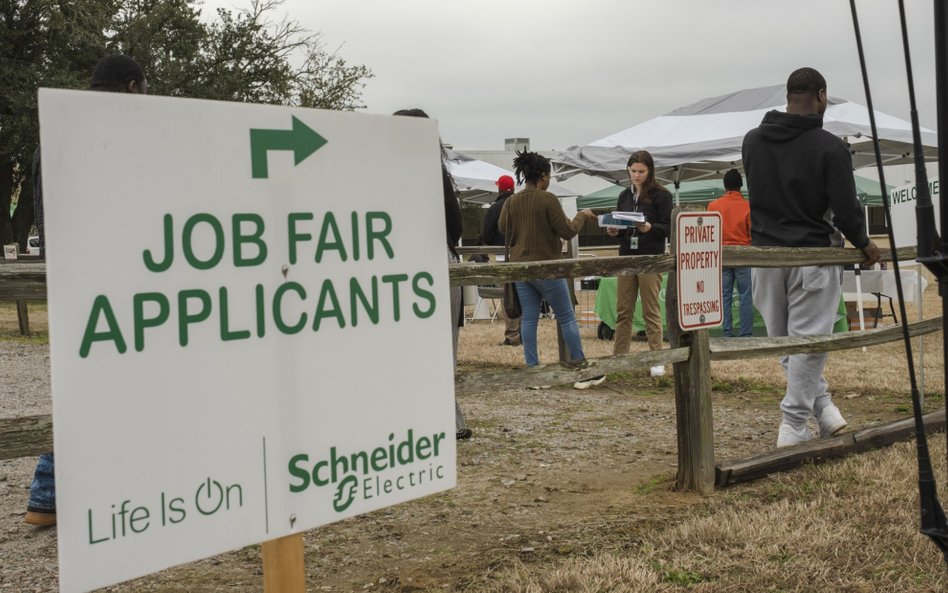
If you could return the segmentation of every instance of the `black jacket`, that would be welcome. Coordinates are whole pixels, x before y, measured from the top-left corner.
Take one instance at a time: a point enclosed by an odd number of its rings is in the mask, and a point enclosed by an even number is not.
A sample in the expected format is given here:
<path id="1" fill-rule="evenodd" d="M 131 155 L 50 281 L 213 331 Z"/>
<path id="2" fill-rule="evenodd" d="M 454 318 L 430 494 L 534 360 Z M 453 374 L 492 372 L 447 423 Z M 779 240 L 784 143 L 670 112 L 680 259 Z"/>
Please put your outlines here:
<path id="1" fill-rule="evenodd" d="M 462 223 L 462 214 L 453 182 L 446 169 L 442 165 L 443 189 L 443 195 L 445 212 L 446 232 L 447 246 L 454 255 L 457 256 L 456 247 L 462 235 L 463 230 Z"/>
<path id="2" fill-rule="evenodd" d="M 482 245 L 488 245 L 501 246 L 505 245 L 505 237 L 498 227 L 498 222 L 503 205 L 507 198 L 514 194 L 512 192 L 501 192 L 489 208 L 485 216 L 481 238 Z"/>
<path id="3" fill-rule="evenodd" d="M 640 199 L 636 207 L 631 188 L 627 188 L 621 192 L 618 198 L 616 211 L 640 211 L 645 215 L 646 221 L 653 225 L 648 233 L 641 233 L 634 229 L 623 229 L 619 231 L 620 242 L 619 255 L 652 255 L 665 253 L 665 243 L 670 233 L 671 222 L 672 198 L 671 194 L 663 188 L 655 187 L 651 193 L 651 199 Z M 630 247 L 630 237 L 634 235 L 638 237 L 638 249 L 633 251 Z"/>
<path id="4" fill-rule="evenodd" d="M 44 206 L 41 167 L 40 147 L 38 145 L 34 154 L 32 166 L 32 177 L 34 192 L 33 198 L 34 202 L 34 221 L 38 230 L 38 235 L 39 245 L 45 249 L 45 229 Z"/>
<path id="5" fill-rule="evenodd" d="M 802 115 L 770 110 L 764 117 L 759 127 L 748 132 L 744 139 L 742 153 L 751 212 L 751 237 L 754 246 L 820 247 L 841 246 L 842 242 L 837 229 L 857 248 L 864 248 L 869 242 L 862 208 L 856 196 L 850 152 L 839 138 L 822 129 L 823 118 L 820 114 Z"/>

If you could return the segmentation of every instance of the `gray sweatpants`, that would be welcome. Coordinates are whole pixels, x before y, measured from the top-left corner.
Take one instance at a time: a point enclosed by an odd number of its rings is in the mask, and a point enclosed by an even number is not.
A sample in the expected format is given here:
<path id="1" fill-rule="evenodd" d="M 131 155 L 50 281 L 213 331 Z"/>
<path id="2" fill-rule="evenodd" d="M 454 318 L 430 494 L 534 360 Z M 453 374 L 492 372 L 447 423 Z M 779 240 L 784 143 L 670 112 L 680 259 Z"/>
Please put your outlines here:
<path id="1" fill-rule="evenodd" d="M 842 268 L 838 266 L 807 266 L 796 268 L 753 268 L 753 302 L 765 322 L 768 336 L 831 335 L 836 320 L 842 282 Z M 786 393 L 781 405 L 784 420 L 796 429 L 802 429 L 810 416 L 820 417 L 824 407 L 832 402 L 827 389 L 828 385 L 822 374 L 828 353 L 786 355 L 780 359 L 787 379 Z"/>

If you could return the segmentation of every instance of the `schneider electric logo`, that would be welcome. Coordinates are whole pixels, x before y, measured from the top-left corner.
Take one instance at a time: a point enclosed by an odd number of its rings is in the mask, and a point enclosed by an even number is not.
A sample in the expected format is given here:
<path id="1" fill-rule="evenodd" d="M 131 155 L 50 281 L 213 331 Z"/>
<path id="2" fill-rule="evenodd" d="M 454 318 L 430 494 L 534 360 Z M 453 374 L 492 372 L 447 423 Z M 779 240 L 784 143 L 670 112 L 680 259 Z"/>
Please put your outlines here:
<path id="1" fill-rule="evenodd" d="M 335 488 L 333 507 L 336 512 L 343 512 L 360 496 L 365 500 L 399 491 L 415 488 L 444 478 L 444 466 L 438 463 L 441 445 L 445 437 L 445 432 L 415 438 L 413 430 L 409 429 L 404 439 L 396 442 L 395 432 L 388 435 L 388 442 L 373 449 L 341 454 L 336 447 L 330 447 L 329 454 L 312 462 L 309 454 L 301 453 L 289 458 L 288 470 L 292 478 L 289 488 L 292 493 L 300 493 L 312 487 L 320 488 L 330 486 Z M 391 470 L 401 470 L 383 479 L 378 473 Z M 418 464 L 427 461 L 426 465 Z"/>

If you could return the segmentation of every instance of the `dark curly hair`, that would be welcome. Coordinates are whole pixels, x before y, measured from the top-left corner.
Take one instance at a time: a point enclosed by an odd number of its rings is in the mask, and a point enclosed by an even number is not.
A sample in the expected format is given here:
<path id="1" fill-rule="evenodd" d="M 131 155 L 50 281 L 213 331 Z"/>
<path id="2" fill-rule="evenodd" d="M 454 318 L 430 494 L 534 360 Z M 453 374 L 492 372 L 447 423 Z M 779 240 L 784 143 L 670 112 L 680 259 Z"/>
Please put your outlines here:
<path id="1" fill-rule="evenodd" d="M 513 162 L 518 183 L 519 184 L 525 181 L 536 184 L 544 175 L 548 175 L 551 171 L 551 163 L 547 158 L 535 152 L 522 151 L 517 151 Z"/>

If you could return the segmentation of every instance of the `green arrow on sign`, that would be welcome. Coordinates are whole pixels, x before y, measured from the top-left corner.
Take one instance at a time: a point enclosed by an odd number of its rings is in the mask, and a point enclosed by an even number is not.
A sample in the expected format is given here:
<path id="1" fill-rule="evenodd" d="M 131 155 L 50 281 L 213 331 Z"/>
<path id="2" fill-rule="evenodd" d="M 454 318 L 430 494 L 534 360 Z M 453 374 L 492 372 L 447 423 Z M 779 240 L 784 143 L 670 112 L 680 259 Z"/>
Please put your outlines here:
<path id="1" fill-rule="evenodd" d="M 252 178 L 268 178 L 268 167 L 267 152 L 273 150 L 290 150 L 294 152 L 295 166 L 326 144 L 328 141 L 297 118 L 292 116 L 292 130 L 250 129 L 252 172 Z"/>

